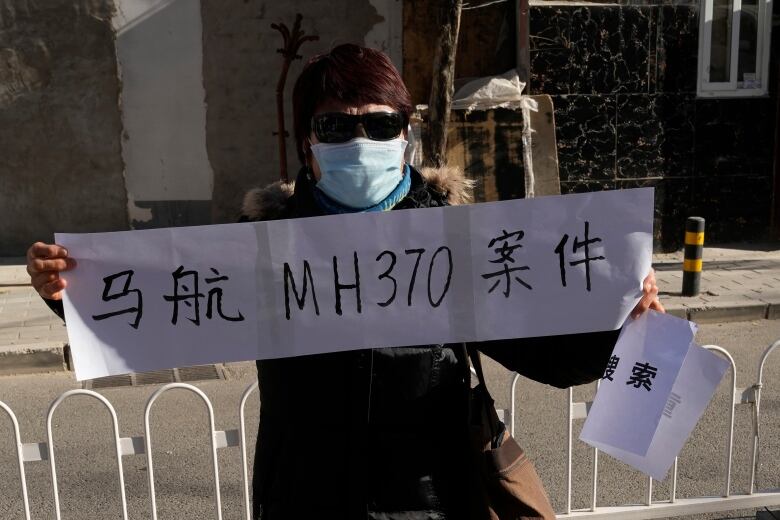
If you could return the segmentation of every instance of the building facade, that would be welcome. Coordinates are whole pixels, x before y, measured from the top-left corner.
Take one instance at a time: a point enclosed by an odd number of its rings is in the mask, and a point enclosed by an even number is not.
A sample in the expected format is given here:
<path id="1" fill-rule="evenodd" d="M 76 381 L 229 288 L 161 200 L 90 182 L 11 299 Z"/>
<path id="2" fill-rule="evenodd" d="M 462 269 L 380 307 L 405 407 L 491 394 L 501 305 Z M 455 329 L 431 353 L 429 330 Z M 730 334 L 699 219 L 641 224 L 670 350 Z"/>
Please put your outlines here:
<path id="1" fill-rule="evenodd" d="M 303 30 L 320 38 L 301 47 L 304 59 L 342 42 L 357 42 L 386 50 L 402 70 L 415 103 L 428 103 L 434 37 L 439 26 L 431 2 L 416 0 L 261 1 L 171 0 L 51 0 L 44 2 L 0 0 L 0 255 L 22 255 L 33 240 L 51 241 L 53 232 L 85 232 L 233 222 L 245 190 L 279 178 L 275 89 L 281 67 L 281 36 L 269 26 L 276 21 L 291 25 L 296 13 L 303 13 Z M 776 159 L 778 30 L 770 35 L 772 2 L 742 0 L 740 10 L 732 10 L 734 0 L 632 0 L 620 3 L 534 2 L 530 10 L 530 94 L 549 94 L 553 102 L 562 193 L 647 186 L 656 188 L 656 235 L 658 248 L 671 249 L 680 244 L 684 219 L 691 214 L 707 218 L 707 243 L 762 239 L 778 234 Z M 478 200 L 523 196 L 523 176 L 520 113 L 510 111 L 453 115 L 454 140 L 467 173 L 478 180 Z M 517 7 L 514 0 L 471 3 L 463 12 L 456 70 L 459 79 L 503 73 L 517 65 Z M 303 60 L 293 62 L 285 92 L 287 101 Z M 287 159 L 294 177 L 299 162 L 288 138 Z M 285 126 L 292 128 L 288 102 Z"/>
<path id="2" fill-rule="evenodd" d="M 674 249 L 682 243 L 685 217 L 696 215 L 707 219 L 707 243 L 765 239 L 777 236 L 776 153 L 778 34 L 772 31 L 772 3 L 741 1 L 740 17 L 734 15 L 732 0 L 631 0 L 612 3 L 543 1 L 532 2 L 530 10 L 530 94 L 549 94 L 553 99 L 561 189 L 562 193 L 653 186 L 656 193 L 655 234 L 658 248 Z M 459 48 L 460 76 L 496 74 L 510 67 L 514 56 L 506 57 L 515 44 L 502 25 L 514 26 L 516 7 L 511 2 L 463 12 L 462 29 L 466 33 Z M 522 190 L 515 177 L 522 174 L 522 164 L 511 143 L 502 138 L 486 140 L 483 148 L 511 158 L 511 166 L 495 171 L 496 185 Z M 414 36 L 405 37 L 405 66 L 424 50 L 417 48 Z M 480 179 L 486 161 L 476 158 L 480 150 L 473 144 L 475 158 L 464 161 L 475 168 L 472 175 Z M 518 135 L 518 115 L 504 114 L 495 116 Z M 454 115 L 455 121 L 471 121 L 481 129 L 482 114 Z M 424 25 L 411 33 L 434 29 L 406 16 L 406 27 Z M 481 53 L 462 45 L 482 38 Z M 424 98 L 426 79 L 412 90 Z M 426 3 L 406 0 L 418 13 Z M 472 139 L 480 140 L 479 132 L 472 132 Z"/>

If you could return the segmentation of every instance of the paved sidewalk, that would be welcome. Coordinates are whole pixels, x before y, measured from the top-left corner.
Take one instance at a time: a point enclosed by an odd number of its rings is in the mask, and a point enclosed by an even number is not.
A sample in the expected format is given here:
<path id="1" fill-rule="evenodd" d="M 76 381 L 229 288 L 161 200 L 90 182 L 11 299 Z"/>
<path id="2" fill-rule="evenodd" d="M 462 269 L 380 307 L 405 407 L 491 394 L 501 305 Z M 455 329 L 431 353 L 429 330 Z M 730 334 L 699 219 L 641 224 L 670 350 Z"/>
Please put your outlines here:
<path id="1" fill-rule="evenodd" d="M 0 258 L 0 375 L 67 370 L 66 355 L 67 335 L 66 330 L 61 320 L 53 314 L 29 284 L 29 277 L 25 269 L 25 257 L 9 258 Z"/>
<path id="2" fill-rule="evenodd" d="M 683 253 L 655 254 L 653 261 L 662 301 L 669 312 L 689 320 L 703 323 L 710 322 L 741 321 L 767 318 L 772 319 L 780 318 L 780 243 L 743 245 L 729 248 L 705 248 L 703 255 L 703 269 L 700 294 L 695 297 L 681 297 Z"/>
<path id="3" fill-rule="evenodd" d="M 768 244 L 753 244 L 719 248 L 705 248 L 701 292 L 698 297 L 686 298 L 680 296 L 682 281 L 682 252 L 654 255 L 654 264 L 662 301 L 669 312 L 696 322 L 722 322 L 780 318 L 780 243 Z M 0 258 L 0 375 L 16 373 L 67 370 L 66 356 L 67 334 L 62 322 L 48 308 L 28 284 L 29 280 L 24 265 L 24 258 Z"/>

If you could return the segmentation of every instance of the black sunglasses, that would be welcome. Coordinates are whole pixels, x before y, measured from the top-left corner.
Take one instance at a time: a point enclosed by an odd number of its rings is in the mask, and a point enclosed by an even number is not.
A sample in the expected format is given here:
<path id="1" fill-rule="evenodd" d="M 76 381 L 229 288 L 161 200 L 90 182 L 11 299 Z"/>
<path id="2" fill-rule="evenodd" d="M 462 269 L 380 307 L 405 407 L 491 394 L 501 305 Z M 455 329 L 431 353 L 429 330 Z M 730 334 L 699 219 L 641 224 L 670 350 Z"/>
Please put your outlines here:
<path id="1" fill-rule="evenodd" d="M 312 118 L 312 128 L 318 140 L 323 143 L 343 143 L 355 138 L 355 130 L 358 123 L 362 124 L 368 138 L 379 141 L 386 141 L 394 139 L 400 135 L 407 123 L 405 118 L 402 114 L 394 112 L 371 112 L 359 115 L 342 113 L 326 113 L 317 115 Z"/>

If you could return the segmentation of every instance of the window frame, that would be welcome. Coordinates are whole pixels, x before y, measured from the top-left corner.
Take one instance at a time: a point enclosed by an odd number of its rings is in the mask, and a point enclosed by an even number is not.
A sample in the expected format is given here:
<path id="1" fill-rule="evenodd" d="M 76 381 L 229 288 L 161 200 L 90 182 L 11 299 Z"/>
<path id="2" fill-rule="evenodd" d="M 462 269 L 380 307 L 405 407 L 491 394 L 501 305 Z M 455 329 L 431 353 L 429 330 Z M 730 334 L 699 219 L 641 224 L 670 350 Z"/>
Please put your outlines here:
<path id="1" fill-rule="evenodd" d="M 756 41 L 756 79 L 761 87 L 745 88 L 740 88 L 737 81 L 738 75 L 740 20 L 742 12 L 742 0 L 730 0 L 732 4 L 731 9 L 730 76 L 728 82 L 709 82 L 709 65 L 711 61 L 712 35 L 712 24 L 714 0 L 700 0 L 700 10 L 699 41 L 697 83 L 697 96 L 706 98 L 719 97 L 751 97 L 764 96 L 768 95 L 769 71 L 769 57 L 771 41 L 772 0 L 757 0 L 758 10 Z"/>

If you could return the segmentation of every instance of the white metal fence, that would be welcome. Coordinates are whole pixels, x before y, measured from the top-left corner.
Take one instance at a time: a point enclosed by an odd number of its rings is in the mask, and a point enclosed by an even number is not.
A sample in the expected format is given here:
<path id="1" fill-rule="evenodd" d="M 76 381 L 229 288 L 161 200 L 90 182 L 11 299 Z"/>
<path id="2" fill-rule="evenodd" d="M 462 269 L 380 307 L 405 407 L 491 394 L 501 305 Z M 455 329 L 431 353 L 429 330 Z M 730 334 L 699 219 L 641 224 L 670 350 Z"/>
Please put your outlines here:
<path id="1" fill-rule="evenodd" d="M 728 352 L 720 347 L 711 345 L 705 347 L 726 357 L 731 364 L 732 399 L 729 411 L 730 421 L 727 450 L 724 455 L 727 461 L 722 496 L 713 497 L 676 498 L 677 460 L 674 465 L 670 499 L 662 501 L 653 501 L 653 479 L 649 477 L 645 504 L 639 505 L 600 507 L 596 503 L 598 475 L 598 450 L 594 450 L 592 474 L 592 488 L 591 507 L 585 510 L 572 510 L 572 462 L 573 422 L 586 418 L 591 402 L 574 402 L 572 389 L 568 390 L 568 425 L 566 509 L 558 518 L 629 518 L 634 519 L 665 518 L 684 515 L 780 505 L 780 489 L 755 490 L 755 480 L 758 466 L 761 392 L 765 365 L 768 357 L 780 343 L 779 339 L 765 351 L 760 362 L 757 383 L 745 388 L 736 388 L 736 365 Z M 157 510 L 150 426 L 150 413 L 153 405 L 162 394 L 172 389 L 184 389 L 200 396 L 208 411 L 211 455 L 214 480 L 214 517 L 222 520 L 222 509 L 217 449 L 238 447 L 241 455 L 244 511 L 246 519 L 251 519 L 246 440 L 245 407 L 248 398 L 257 388 L 257 383 L 248 386 L 242 396 L 239 406 L 239 428 L 232 430 L 215 430 L 214 410 L 208 397 L 197 387 L 184 383 L 170 383 L 159 388 L 147 401 L 144 412 L 144 437 L 120 437 L 116 410 L 106 398 L 94 391 L 77 389 L 65 392 L 52 402 L 48 410 L 46 426 L 46 443 L 22 443 L 18 421 L 12 409 L 0 400 L 0 406 L 12 421 L 20 481 L 20 490 L 26 519 L 30 520 L 30 511 L 25 464 L 40 461 L 49 461 L 56 519 L 61 520 L 59 492 L 52 429 L 52 417 L 59 405 L 72 395 L 85 395 L 98 399 L 111 415 L 123 519 L 127 520 L 127 505 L 122 458 L 133 455 L 146 455 L 152 519 L 157 520 Z M 749 493 L 744 494 L 731 494 L 731 481 L 734 435 L 735 409 L 739 406 L 751 406 L 753 442 Z M 516 388 L 519 377 L 517 374 L 512 381 L 510 398 L 511 408 L 505 415 L 510 427 L 510 434 L 515 435 L 516 408 Z"/>

